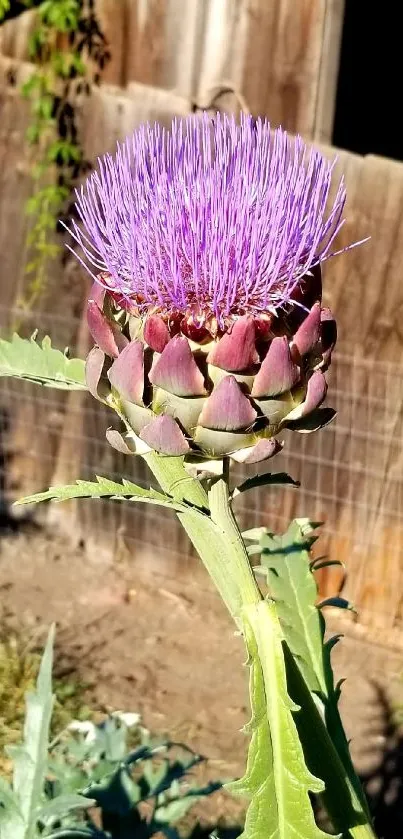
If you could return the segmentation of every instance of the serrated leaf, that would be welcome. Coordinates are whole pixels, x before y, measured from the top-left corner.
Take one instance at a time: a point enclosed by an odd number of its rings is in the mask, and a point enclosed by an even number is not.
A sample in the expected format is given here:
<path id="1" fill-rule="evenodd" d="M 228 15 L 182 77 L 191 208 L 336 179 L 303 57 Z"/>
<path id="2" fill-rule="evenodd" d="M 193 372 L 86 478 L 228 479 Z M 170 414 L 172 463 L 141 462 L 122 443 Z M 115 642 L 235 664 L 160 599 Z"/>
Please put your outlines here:
<path id="1" fill-rule="evenodd" d="M 123 760 L 127 752 L 128 728 L 124 725 L 120 724 L 118 717 L 109 717 L 101 724 L 97 726 L 94 725 L 94 733 L 93 752 L 104 756 L 104 759 L 113 763 Z"/>
<path id="2" fill-rule="evenodd" d="M 169 825 L 175 823 L 184 817 L 192 806 L 196 803 L 197 799 L 195 795 L 193 798 L 189 797 L 182 797 L 172 801 L 168 801 L 156 807 L 153 816 L 154 820 L 159 823 Z"/>
<path id="3" fill-rule="evenodd" d="M 127 815 L 139 801 L 141 797 L 141 791 L 139 786 L 130 775 L 126 766 L 119 766 L 112 774 L 108 776 L 103 769 L 101 778 L 98 783 L 92 783 L 86 790 L 89 796 L 95 800 L 97 807 L 101 807 L 104 813 L 116 813 L 123 817 Z"/>
<path id="4" fill-rule="evenodd" d="M 160 765 L 154 766 L 152 762 L 146 763 L 144 767 L 143 774 L 148 786 L 148 795 L 152 794 L 159 787 L 163 787 L 169 770 L 169 761 L 163 760 Z"/>
<path id="5" fill-rule="evenodd" d="M 52 347 L 50 338 L 46 336 L 39 344 L 34 337 L 25 340 L 15 333 L 10 341 L 0 339 L 0 376 L 20 378 L 46 386 L 59 389 L 86 390 L 85 375 L 85 362 L 77 358 L 70 358 L 62 352 Z"/>
<path id="6" fill-rule="evenodd" d="M 242 839 L 304 839 L 324 839 L 327 835 L 316 826 L 308 792 L 321 793 L 325 785 L 307 769 L 293 716 L 298 709 L 288 697 L 281 631 L 274 602 L 261 601 L 260 603 L 245 607 L 243 611 L 244 628 L 251 669 L 250 691 L 252 714 L 250 726 L 252 733 L 245 777 L 228 787 L 233 792 L 247 795 L 251 798 L 246 817 Z"/>
<path id="7" fill-rule="evenodd" d="M 92 498 L 96 499 L 107 498 L 114 500 L 125 500 L 149 503 L 171 508 L 177 511 L 186 510 L 186 505 L 176 501 L 167 495 L 152 489 L 145 489 L 125 479 L 120 483 L 96 475 L 96 481 L 77 480 L 76 484 L 51 487 L 49 490 L 26 497 L 17 501 L 16 505 L 29 504 L 52 500 L 60 502 L 78 498 Z"/>
<path id="8" fill-rule="evenodd" d="M 51 800 L 37 810 L 36 815 L 36 819 L 46 824 L 50 821 L 63 817 L 73 810 L 81 809 L 85 810 L 95 805 L 95 801 L 81 795 L 73 794 L 62 794 Z"/>
<path id="9" fill-rule="evenodd" d="M 259 543 L 262 548 L 261 568 L 266 571 L 269 590 L 276 602 L 276 607 L 285 640 L 311 693 L 317 692 L 322 704 L 321 713 L 332 741 L 346 770 L 350 783 L 365 810 L 366 802 L 352 763 L 347 740 L 338 709 L 340 691 L 335 685 L 331 662 L 331 651 L 340 636 L 324 641 L 325 621 L 317 605 L 317 587 L 311 564 L 309 551 L 316 538 L 315 531 L 321 524 L 305 519 L 296 519 L 289 527 L 286 533 L 281 536 L 276 536 L 270 532 L 258 533 Z"/>
<path id="10" fill-rule="evenodd" d="M 281 485 L 286 486 L 299 487 L 300 483 L 294 480 L 291 476 L 286 473 L 266 473 L 264 474 L 254 476 L 246 480 L 233 491 L 233 495 L 234 499 L 238 495 L 249 490 L 265 486 L 276 486 Z"/>
<path id="11" fill-rule="evenodd" d="M 297 659 L 306 681 L 311 691 L 319 691 L 324 695 L 328 695 L 324 661 L 323 637 L 324 633 L 324 621 L 316 606 L 317 594 L 317 585 L 310 566 L 310 549 L 313 539 L 313 529 L 303 520 L 292 522 L 286 532 L 280 536 L 267 532 L 260 537 L 261 557 L 261 570 L 266 573 L 267 584 L 271 595 L 276 602 L 277 610 L 286 641 Z"/>

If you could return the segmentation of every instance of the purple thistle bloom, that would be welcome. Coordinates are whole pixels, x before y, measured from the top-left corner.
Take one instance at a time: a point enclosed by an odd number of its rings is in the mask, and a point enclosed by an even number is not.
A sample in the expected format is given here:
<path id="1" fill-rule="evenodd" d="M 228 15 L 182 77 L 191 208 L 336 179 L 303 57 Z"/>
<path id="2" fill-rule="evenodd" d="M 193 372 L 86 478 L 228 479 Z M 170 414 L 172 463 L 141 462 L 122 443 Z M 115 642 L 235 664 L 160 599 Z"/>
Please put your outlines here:
<path id="1" fill-rule="evenodd" d="M 180 312 L 204 321 L 213 317 L 221 324 L 235 316 L 277 311 L 293 300 L 293 293 L 310 270 L 331 255 L 331 246 L 341 226 L 345 197 L 344 182 L 340 181 L 333 203 L 328 202 L 334 165 L 317 150 L 308 148 L 300 137 L 291 138 L 281 129 L 271 130 L 268 121 L 242 116 L 238 125 L 233 117 L 217 115 L 212 119 L 205 114 L 174 121 L 169 132 L 159 125 L 143 126 L 117 148 L 115 156 L 108 154 L 99 160 L 99 170 L 93 173 L 77 194 L 77 207 L 85 233 L 73 222 L 72 235 L 83 249 L 87 269 L 95 279 L 99 272 L 108 272 L 107 287 L 143 311 Z"/>

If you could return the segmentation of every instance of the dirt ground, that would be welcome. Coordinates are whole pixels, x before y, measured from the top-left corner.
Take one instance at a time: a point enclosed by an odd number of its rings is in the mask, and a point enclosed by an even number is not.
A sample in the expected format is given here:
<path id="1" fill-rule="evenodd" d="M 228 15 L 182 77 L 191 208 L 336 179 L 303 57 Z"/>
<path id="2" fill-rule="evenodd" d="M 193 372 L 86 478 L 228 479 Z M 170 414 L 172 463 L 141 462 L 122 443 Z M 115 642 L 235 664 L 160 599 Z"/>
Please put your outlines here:
<path id="1" fill-rule="evenodd" d="M 140 571 L 129 555 L 117 562 L 98 552 L 74 547 L 68 539 L 43 530 L 31 529 L 2 536 L 0 546 L 0 621 L 40 633 L 54 620 L 58 628 L 57 670 L 74 668 L 90 686 L 90 699 L 95 708 L 139 711 L 146 726 L 157 734 L 169 732 L 171 738 L 181 740 L 210 758 L 209 777 L 230 778 L 239 774 L 243 766 L 247 741 L 240 729 L 247 719 L 247 676 L 241 639 L 235 636 L 230 620 L 204 573 L 186 568 L 181 579 L 165 577 Z M 384 650 L 350 634 L 335 648 L 334 657 L 337 677 L 346 677 L 342 695 L 342 711 L 359 772 L 368 772 L 379 765 L 387 746 L 383 700 L 403 703 L 403 653 Z M 236 820 L 239 807 L 231 804 L 220 794 L 214 805 L 215 814 L 222 809 Z"/>

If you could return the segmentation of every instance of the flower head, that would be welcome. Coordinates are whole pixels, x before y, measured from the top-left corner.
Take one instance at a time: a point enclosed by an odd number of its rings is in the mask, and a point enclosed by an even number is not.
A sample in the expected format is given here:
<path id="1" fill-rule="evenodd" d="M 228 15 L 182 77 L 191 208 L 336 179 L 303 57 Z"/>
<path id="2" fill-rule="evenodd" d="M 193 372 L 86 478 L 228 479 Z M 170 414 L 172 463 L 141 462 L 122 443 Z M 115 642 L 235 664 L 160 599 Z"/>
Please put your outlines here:
<path id="1" fill-rule="evenodd" d="M 117 148 L 116 156 L 106 155 L 78 194 L 77 207 L 85 232 L 75 223 L 71 232 L 83 249 L 87 266 L 94 279 L 88 306 L 88 325 L 97 345 L 87 358 L 87 381 L 90 392 L 116 408 L 129 433 L 125 440 L 115 431 L 107 432 L 110 443 L 126 453 L 148 450 L 189 459 L 230 457 L 251 464 L 271 457 L 280 447 L 275 437 L 285 428 L 311 432 L 328 422 L 335 412 L 321 408 L 327 389 L 325 375 L 336 340 L 336 323 L 330 311 L 321 306 L 321 262 L 332 254 L 332 243 L 341 225 L 345 196 L 343 182 L 339 183 L 333 203 L 329 200 L 333 167 L 316 149 L 308 150 L 300 137 L 293 139 L 280 129 L 271 131 L 268 122 L 243 116 L 239 125 L 231 117 L 206 115 L 173 122 L 169 133 L 159 126 L 144 126 Z"/>
<path id="2" fill-rule="evenodd" d="M 341 180 L 332 205 L 329 200 L 333 166 L 318 150 L 308 149 L 300 137 L 291 138 L 280 128 L 272 131 L 267 121 L 243 115 L 238 125 L 233 117 L 216 115 L 213 119 L 206 114 L 173 121 L 170 132 L 158 125 L 142 127 L 117 148 L 115 156 L 107 154 L 99 162 L 99 167 L 77 194 L 77 208 L 86 233 L 74 223 L 72 233 L 84 251 L 89 272 L 107 272 L 106 286 L 130 306 L 136 306 L 140 312 L 152 310 L 167 314 L 181 314 L 200 324 L 216 323 L 219 328 L 244 314 L 277 313 L 295 299 L 295 290 L 314 266 L 330 256 L 332 243 L 341 225 L 346 192 Z"/>

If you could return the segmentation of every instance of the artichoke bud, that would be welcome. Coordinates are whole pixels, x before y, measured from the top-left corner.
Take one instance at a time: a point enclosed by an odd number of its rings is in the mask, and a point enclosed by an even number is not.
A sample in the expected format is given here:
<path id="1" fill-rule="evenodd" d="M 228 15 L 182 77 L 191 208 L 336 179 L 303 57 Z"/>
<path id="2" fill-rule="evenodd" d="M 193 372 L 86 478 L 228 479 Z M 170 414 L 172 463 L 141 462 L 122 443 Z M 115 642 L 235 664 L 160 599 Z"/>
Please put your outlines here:
<path id="1" fill-rule="evenodd" d="M 229 456 L 244 463 L 257 463 L 275 455 L 281 447 L 275 438 L 287 427 L 308 431 L 329 421 L 329 412 L 319 410 L 328 390 L 323 370 L 328 367 L 336 336 L 336 325 L 329 309 L 321 307 L 320 300 L 315 301 L 308 311 L 300 310 L 299 325 L 293 334 L 290 330 L 289 319 L 280 315 L 265 321 L 248 314 L 233 319 L 225 329 L 211 331 L 211 324 L 195 325 L 190 315 L 171 319 L 164 313 L 152 313 L 143 317 L 119 306 L 114 295 L 104 287 L 102 296 L 95 287 L 90 296 L 88 315 L 89 327 L 98 346 L 87 364 L 87 378 L 90 391 L 96 393 L 102 371 L 103 393 L 105 397 L 105 370 L 110 392 L 129 427 L 146 446 L 164 455 L 185 456 L 194 462 L 197 457 L 207 460 Z M 94 304 L 98 310 L 94 317 Z"/>

